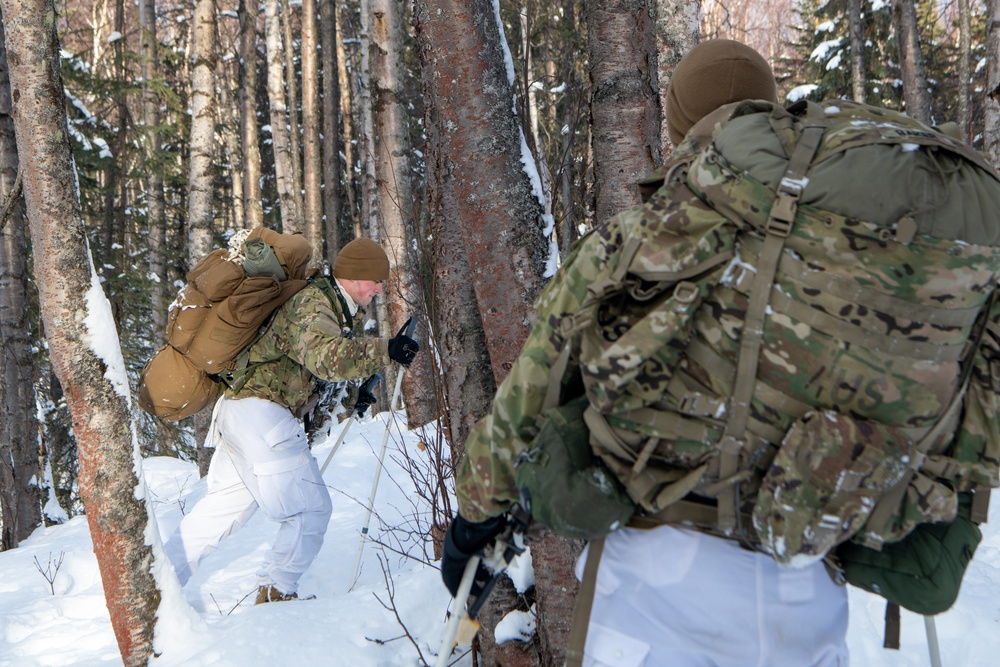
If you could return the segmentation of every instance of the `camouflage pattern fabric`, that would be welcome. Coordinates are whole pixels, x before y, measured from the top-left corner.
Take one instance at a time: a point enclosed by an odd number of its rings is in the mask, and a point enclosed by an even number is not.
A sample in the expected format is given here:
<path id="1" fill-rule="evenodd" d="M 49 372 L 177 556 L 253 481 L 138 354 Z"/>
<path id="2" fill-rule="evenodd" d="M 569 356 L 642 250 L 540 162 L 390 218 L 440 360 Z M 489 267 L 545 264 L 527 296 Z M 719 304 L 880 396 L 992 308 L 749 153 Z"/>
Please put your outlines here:
<path id="1" fill-rule="evenodd" d="M 337 299 L 330 299 L 317 284 L 311 284 L 287 301 L 276 313 L 267 333 L 251 348 L 249 362 L 252 367 L 247 381 L 238 392 L 227 391 L 227 395 L 236 398 L 257 397 L 269 400 L 289 408 L 294 413 L 307 404 L 317 389 L 317 379 L 333 382 L 360 380 L 385 367 L 389 363 L 387 339 L 363 337 L 364 310 L 359 310 L 353 319 L 346 313 Z"/>
<path id="2" fill-rule="evenodd" d="M 918 441 L 946 410 L 956 392 L 970 334 L 1000 275 L 1000 181 L 972 150 L 898 113 L 838 101 L 818 109 L 830 126 L 817 154 L 826 181 L 811 173 L 771 286 L 746 441 L 739 450 L 740 472 L 732 479 L 719 479 L 718 461 L 739 355 L 742 326 L 775 187 L 801 128 L 798 116 L 771 104 L 755 102 L 726 106 L 696 124 L 665 167 L 643 184 L 655 192 L 644 205 L 617 215 L 582 239 L 536 303 L 537 323 L 487 415 L 471 432 L 456 478 L 461 514 L 474 522 L 501 513 L 518 499 L 513 463 L 537 433 L 537 419 L 549 385 L 551 368 L 564 344 L 573 348 L 562 382 L 563 398 L 585 392 L 608 429 L 591 440 L 596 452 L 623 483 L 642 513 L 654 514 L 686 496 L 712 503 L 722 487 L 736 485 L 743 515 L 752 513 L 762 482 L 791 426 L 808 412 L 828 410 L 883 426 L 911 441 Z M 993 307 L 974 365 L 958 426 L 931 447 L 887 527 L 886 541 L 900 539 L 919 522 L 952 519 L 954 491 L 1000 484 L 1000 307 Z M 864 217 L 823 208 L 845 200 L 829 193 L 851 191 L 859 174 L 832 168 L 857 150 L 894 151 L 904 170 L 873 176 L 882 195 L 868 201 Z M 933 179 L 942 195 L 937 206 L 899 186 L 918 174 Z M 742 525 L 740 538 L 760 544 L 752 526 Z M 976 197 L 955 183 L 959 176 L 975 186 Z M 769 485 L 794 486 L 775 472 Z M 861 528 L 851 514 L 846 534 Z M 905 452 L 905 440 L 885 447 Z"/>
<path id="3" fill-rule="evenodd" d="M 912 441 L 897 429 L 866 420 L 855 419 L 832 410 L 826 410 L 816 413 L 808 413 L 793 425 L 782 442 L 770 468 L 765 475 L 753 510 L 753 523 L 763 549 L 781 563 L 803 568 L 824 557 L 827 552 L 856 533 L 871 514 L 879 497 L 903 479 L 915 454 Z"/>

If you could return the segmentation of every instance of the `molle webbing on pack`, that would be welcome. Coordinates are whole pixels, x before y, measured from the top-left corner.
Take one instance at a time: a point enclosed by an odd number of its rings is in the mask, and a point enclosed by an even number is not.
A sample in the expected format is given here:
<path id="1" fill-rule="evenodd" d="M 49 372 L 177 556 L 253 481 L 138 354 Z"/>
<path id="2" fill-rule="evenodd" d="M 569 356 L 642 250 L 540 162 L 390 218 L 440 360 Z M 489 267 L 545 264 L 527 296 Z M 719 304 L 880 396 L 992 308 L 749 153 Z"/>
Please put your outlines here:
<path id="1" fill-rule="evenodd" d="M 929 236 L 917 230 L 936 225 L 935 212 L 924 210 L 889 220 L 880 219 L 877 205 L 871 221 L 812 206 L 818 192 L 850 190 L 853 174 L 843 173 L 840 187 L 824 180 L 813 190 L 811 168 L 855 148 L 877 144 L 917 155 L 909 143 L 930 148 L 928 159 L 946 153 L 990 169 L 959 144 L 907 126 L 914 121 L 888 113 L 882 123 L 852 121 L 870 111 L 845 103 L 846 111 L 810 104 L 789 110 L 752 104 L 730 108 L 732 117 L 756 113 L 753 128 L 769 127 L 785 155 L 785 176 L 732 164 L 713 142 L 664 171 L 664 184 L 642 209 L 624 220 L 613 273 L 592 285 L 592 299 L 575 316 L 563 316 L 563 338 L 576 352 L 591 406 L 584 412 L 594 449 L 642 510 L 641 520 L 702 523 L 708 507 L 721 514 L 711 531 L 753 542 L 753 528 L 744 521 L 763 475 L 792 422 L 824 404 L 890 426 L 927 450 L 919 459 L 926 474 L 971 478 L 972 464 L 946 456 L 944 437 L 927 437 L 936 421 L 949 436 L 958 428 L 948 406 L 961 402 L 961 370 L 968 367 L 975 348 L 968 338 L 997 280 L 998 249 Z M 743 156 L 755 157 L 752 135 L 726 133 L 727 120 L 716 119 L 718 140 L 736 138 L 748 144 Z M 998 198 L 995 174 L 983 172 L 984 202 Z M 993 226 L 984 224 L 982 238 L 994 238 Z M 687 515 L 692 499 L 697 511 Z"/>

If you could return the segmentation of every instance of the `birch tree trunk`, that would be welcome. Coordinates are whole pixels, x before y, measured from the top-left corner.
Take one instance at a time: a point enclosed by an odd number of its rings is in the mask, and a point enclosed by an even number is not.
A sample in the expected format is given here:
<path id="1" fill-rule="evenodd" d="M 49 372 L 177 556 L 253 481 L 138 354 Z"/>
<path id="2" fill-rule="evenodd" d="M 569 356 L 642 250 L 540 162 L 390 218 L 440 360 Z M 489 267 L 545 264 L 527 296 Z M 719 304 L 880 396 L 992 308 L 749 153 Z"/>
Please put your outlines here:
<path id="1" fill-rule="evenodd" d="M 986 89 L 984 99 L 984 143 L 983 148 L 989 157 L 994 167 L 1000 168 L 1000 0 L 986 0 L 986 60 L 987 64 Z"/>
<path id="2" fill-rule="evenodd" d="M 931 124 L 930 98 L 922 53 L 914 0 L 893 0 L 892 5 L 892 20 L 897 38 L 906 115 L 926 124 Z"/>
<path id="3" fill-rule="evenodd" d="M 292 13 L 289 0 L 281 0 L 281 24 L 284 36 L 284 45 L 285 79 L 287 95 L 287 115 L 292 188 L 292 195 L 295 201 L 295 225 L 293 231 L 304 232 L 304 223 L 302 189 L 302 176 L 300 138 L 300 126 L 298 120 L 298 89 L 297 78 L 294 66 L 294 42 L 291 25 L 292 21 Z"/>
<path id="4" fill-rule="evenodd" d="M 959 57 L 958 114 L 957 122 L 959 126 L 963 140 L 969 141 L 971 134 L 971 125 L 970 102 L 972 79 L 971 65 L 972 51 L 971 21 L 970 16 L 969 0 L 958 0 L 960 34 Z"/>
<path id="5" fill-rule="evenodd" d="M 641 203 L 637 180 L 653 171 L 662 161 L 660 130 L 661 117 L 656 70 L 656 33 L 649 0 L 616 0 L 604 3 L 590 2 L 587 6 L 588 46 L 591 86 L 591 115 L 596 206 L 594 223 L 598 224 L 615 214 Z"/>
<path id="6" fill-rule="evenodd" d="M 258 84 L 257 67 L 258 54 L 257 45 L 257 29 L 258 5 L 256 1 L 240 0 L 238 12 L 240 25 L 239 50 L 240 56 L 238 101 L 240 109 L 240 121 L 243 189 L 245 223 L 247 228 L 252 229 L 263 225 L 263 211 L 261 197 L 261 165 L 257 111 L 257 88 Z"/>
<path id="7" fill-rule="evenodd" d="M 150 82 L 159 77 L 159 68 L 155 0 L 140 0 L 139 5 L 141 71 L 143 80 L 143 102 L 142 109 L 147 149 L 146 161 L 151 166 L 146 171 L 147 224 L 149 232 L 149 266 L 151 275 L 156 277 L 152 290 L 152 309 L 156 331 L 164 331 L 166 324 L 166 313 L 168 282 L 166 262 L 166 214 L 163 171 L 159 159 L 161 148 L 159 99 L 150 87 Z"/>
<path id="8" fill-rule="evenodd" d="M 865 46 L 863 36 L 863 23 L 861 7 L 861 0 L 847 0 L 851 54 L 852 97 L 854 101 L 862 104 L 866 102 L 866 80 L 865 57 Z"/>
<path id="9" fill-rule="evenodd" d="M 302 0 L 302 28 L 301 51 L 302 83 L 303 159 L 304 234 L 313 248 L 311 264 L 318 267 L 323 263 L 323 237 L 321 187 L 320 106 L 318 91 L 319 87 L 317 61 L 317 21 L 315 0 Z"/>
<path id="10" fill-rule="evenodd" d="M 357 67 L 347 68 L 348 59 L 345 45 L 346 37 L 344 16 L 348 14 L 350 7 L 344 4 L 344 13 L 339 15 L 336 25 L 336 39 L 338 75 L 342 87 L 340 97 L 341 120 L 343 128 L 343 146 L 345 158 L 346 172 L 344 182 L 347 195 L 348 211 L 347 215 L 355 231 L 355 237 L 360 235 L 359 209 L 354 181 L 356 159 L 354 148 L 356 136 L 355 123 L 353 112 L 355 98 L 361 96 L 356 94 L 357 80 Z"/>
<path id="11" fill-rule="evenodd" d="M 188 259 L 191 267 L 213 248 L 213 169 L 215 122 L 216 9 L 215 0 L 197 0 L 195 7 L 191 97 L 192 101 L 189 171 L 188 226 Z"/>
<path id="12" fill-rule="evenodd" d="M 418 322 L 421 336 L 426 340 L 429 331 L 422 289 L 419 282 L 420 264 L 410 249 L 416 233 L 417 221 L 407 118 L 402 84 L 404 31 L 398 13 L 401 7 L 396 0 L 371 0 L 368 24 L 370 29 L 369 56 L 374 148 L 373 162 L 380 205 L 376 213 L 380 237 L 389 257 L 390 267 L 388 298 L 379 302 L 385 306 L 385 317 L 380 313 L 380 321 L 387 323 L 389 336 L 400 330 L 410 315 Z M 435 384 L 431 353 L 417 355 L 404 374 L 402 390 L 406 406 L 408 425 L 411 429 L 432 422 L 438 415 L 434 393 L 427 390 Z M 386 386 L 394 386 L 391 378 Z"/>
<path id="13" fill-rule="evenodd" d="M 361 56 L 361 79 L 358 100 L 358 113 L 360 120 L 360 135 L 358 139 L 359 150 L 361 207 L 360 212 L 360 235 L 370 237 L 375 240 L 380 240 L 380 230 L 378 224 L 379 199 L 376 184 L 374 153 L 374 130 L 371 61 L 371 27 L 369 23 L 371 19 L 371 4 L 373 0 L 360 0 L 360 9 L 361 27 L 360 34 Z"/>
<path id="14" fill-rule="evenodd" d="M 656 9 L 657 91 L 657 95 L 660 108 L 660 135 L 663 155 L 665 156 L 673 150 L 669 137 L 665 113 L 668 91 L 674 69 L 684 55 L 698 43 L 699 3 L 688 0 L 656 0 Z"/>
<path id="15" fill-rule="evenodd" d="M 270 121 L 277 192 L 281 207 L 281 215 L 283 230 L 287 232 L 299 231 L 296 226 L 298 219 L 297 204 L 292 173 L 292 160 L 288 127 L 286 98 L 284 89 L 283 54 L 280 19 L 278 13 L 278 0 L 265 0 L 265 29 L 267 52 L 267 89 L 270 108 Z"/>
<path id="16" fill-rule="evenodd" d="M 135 451 L 129 414 L 128 385 L 116 337 L 101 327 L 110 327 L 110 306 L 100 287 L 88 251 L 68 136 L 52 0 L 0 0 L 7 31 L 6 44 L 19 55 L 9 69 L 19 156 L 24 175 L 24 191 L 42 317 L 52 365 L 66 393 L 79 452 L 79 490 L 84 503 L 113 628 L 125 666 L 145 665 L 152 654 L 153 629 L 160 596 L 150 571 L 153 556 L 144 535 L 148 520 L 143 502 L 136 498 Z"/>
<path id="17" fill-rule="evenodd" d="M 325 221 L 326 259 L 331 265 L 340 247 L 339 236 L 342 214 L 342 174 L 340 157 L 342 144 L 339 124 L 341 87 L 339 75 L 338 52 L 337 35 L 337 13 L 336 0 L 320 0 L 320 29 L 323 76 L 323 140 L 322 144 L 323 208 Z"/>
<path id="18" fill-rule="evenodd" d="M 27 240 L 17 177 L 18 159 L 12 114 L 6 49 L 4 45 L 3 17 L 0 13 L 0 204 L 8 214 L 0 223 L 0 526 L 0 551 L 15 548 L 42 522 L 41 501 L 38 426 L 35 416 L 34 369 L 28 302 L 27 259 Z"/>

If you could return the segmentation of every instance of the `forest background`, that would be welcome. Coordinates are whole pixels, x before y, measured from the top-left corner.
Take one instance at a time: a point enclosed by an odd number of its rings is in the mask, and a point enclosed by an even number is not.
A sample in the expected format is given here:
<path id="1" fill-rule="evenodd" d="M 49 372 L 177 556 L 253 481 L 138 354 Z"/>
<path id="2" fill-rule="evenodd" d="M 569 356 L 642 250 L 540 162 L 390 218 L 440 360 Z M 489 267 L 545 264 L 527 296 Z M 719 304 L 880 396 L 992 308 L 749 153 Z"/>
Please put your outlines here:
<path id="1" fill-rule="evenodd" d="M 639 203 L 638 181 L 671 153 L 661 109 L 673 66 L 697 41 L 726 36 L 752 45 L 770 60 L 783 100 L 847 98 L 899 109 L 931 125 L 954 121 L 960 134 L 998 165 L 1000 155 L 997 1 L 737 0 L 512 1 L 508 0 L 266 0 L 260 5 L 225 0 L 0 0 L 5 37 L 0 55 L 0 304 L 0 550 L 14 548 L 38 526 L 87 513 L 105 582 L 126 582 L 107 597 L 125 664 L 145 663 L 158 595 L 142 537 L 144 507 L 133 498 L 132 452 L 197 460 L 204 471 L 212 453 L 200 447 L 208 413 L 167 425 L 139 411 L 104 375 L 108 364 L 87 348 L 84 328 L 93 275 L 110 304 L 130 389 L 162 341 L 167 309 L 192 264 L 243 228 L 264 226 L 309 237 L 318 269 L 328 269 L 340 246 L 359 235 L 376 238 L 391 252 L 389 294 L 373 314 L 378 330 L 391 336 L 411 314 L 427 351 L 405 374 L 403 392 L 409 426 L 435 424 L 425 452 L 432 472 L 422 481 L 432 512 L 420 537 L 436 544 L 454 511 L 450 477 L 469 428 L 482 415 L 530 329 L 532 301 L 578 237 L 611 215 Z M 487 612 L 479 648 L 484 664 L 560 664 L 567 628 L 548 622 L 530 647 L 495 647 L 489 631 L 506 608 L 536 604 L 552 618 L 569 618 L 576 584 L 570 570 L 579 546 L 549 535 L 533 545 L 537 584 L 529 601 L 508 586 Z M 133 556 L 116 565 L 100 556 L 124 547 Z"/>

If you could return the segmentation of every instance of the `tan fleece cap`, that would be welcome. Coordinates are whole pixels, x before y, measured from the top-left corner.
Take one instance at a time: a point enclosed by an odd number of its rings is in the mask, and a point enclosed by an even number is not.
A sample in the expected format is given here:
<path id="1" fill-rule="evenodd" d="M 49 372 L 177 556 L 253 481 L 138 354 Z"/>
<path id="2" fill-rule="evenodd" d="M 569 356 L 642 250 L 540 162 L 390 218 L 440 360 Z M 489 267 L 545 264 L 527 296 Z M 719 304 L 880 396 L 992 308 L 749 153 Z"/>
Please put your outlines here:
<path id="1" fill-rule="evenodd" d="M 675 67 L 668 92 L 666 111 L 668 130 L 672 143 L 677 146 L 694 124 L 723 105 L 733 102 L 756 99 L 778 102 L 776 86 L 771 68 L 760 54 L 744 44 L 729 39 L 717 39 L 700 43 L 690 50 Z"/>
<path id="2" fill-rule="evenodd" d="M 389 263 L 386 253 L 378 243 L 366 238 L 358 238 L 345 245 L 335 258 L 333 273 L 335 277 L 341 279 L 383 281 L 389 279 Z"/>

